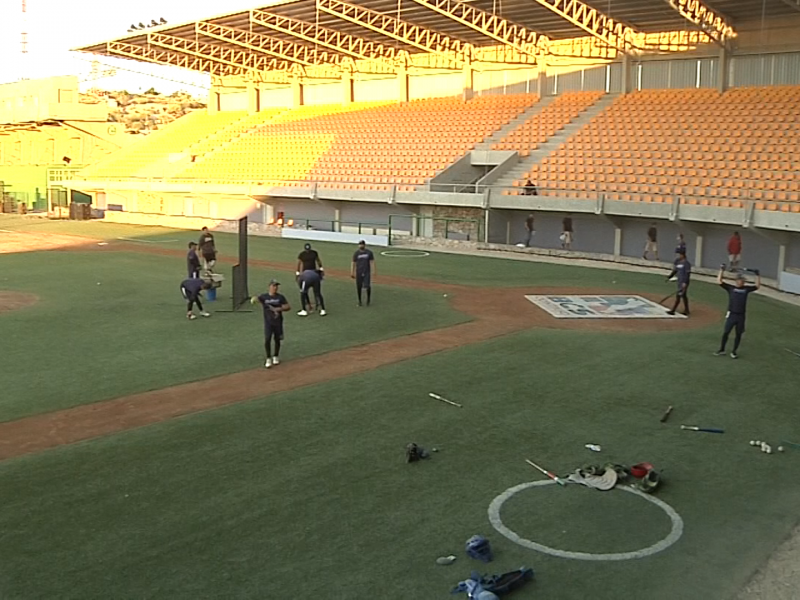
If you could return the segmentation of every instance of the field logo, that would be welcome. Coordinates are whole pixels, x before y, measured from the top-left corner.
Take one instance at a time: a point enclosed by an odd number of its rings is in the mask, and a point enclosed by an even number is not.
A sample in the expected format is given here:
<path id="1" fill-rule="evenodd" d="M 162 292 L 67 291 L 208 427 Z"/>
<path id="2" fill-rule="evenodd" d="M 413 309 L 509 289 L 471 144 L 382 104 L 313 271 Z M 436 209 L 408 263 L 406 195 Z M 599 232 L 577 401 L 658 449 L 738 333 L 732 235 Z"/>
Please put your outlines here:
<path id="1" fill-rule="evenodd" d="M 597 319 L 610 318 L 654 318 L 665 319 L 686 317 L 680 314 L 669 315 L 664 307 L 643 297 L 626 295 L 568 295 L 562 296 L 546 295 L 526 295 L 527 299 L 556 318 L 593 318 Z"/>

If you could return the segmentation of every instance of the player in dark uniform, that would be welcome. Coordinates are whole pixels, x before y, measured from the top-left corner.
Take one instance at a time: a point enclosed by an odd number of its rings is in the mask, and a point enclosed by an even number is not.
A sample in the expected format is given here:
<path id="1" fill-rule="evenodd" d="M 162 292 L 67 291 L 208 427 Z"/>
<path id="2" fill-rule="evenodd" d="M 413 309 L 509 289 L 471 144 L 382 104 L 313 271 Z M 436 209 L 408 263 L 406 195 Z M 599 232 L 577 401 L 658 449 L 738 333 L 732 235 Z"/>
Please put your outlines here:
<path id="1" fill-rule="evenodd" d="M 209 232 L 207 227 L 203 227 L 201 235 L 199 239 L 199 245 L 203 259 L 205 264 L 204 267 L 206 271 L 211 272 L 215 266 L 217 254 L 213 235 Z"/>
<path id="2" fill-rule="evenodd" d="M 677 291 L 674 306 L 666 312 L 671 315 L 674 315 L 682 299 L 683 300 L 684 310 L 683 314 L 687 316 L 690 314 L 688 296 L 688 288 L 690 283 L 691 269 L 691 265 L 686 258 L 685 250 L 679 253 L 678 257 L 675 261 L 672 272 L 668 275 L 667 282 L 676 275 L 678 288 Z"/>
<path id="3" fill-rule="evenodd" d="M 719 350 L 714 354 L 718 356 L 724 355 L 730 332 L 735 328 L 736 329 L 734 344 L 730 357 L 734 359 L 738 358 L 738 350 L 745 327 L 746 307 L 749 294 L 759 289 L 761 284 L 760 271 L 754 270 L 757 280 L 755 285 L 746 285 L 744 277 L 741 273 L 736 276 L 735 285 L 723 282 L 723 276 L 726 265 L 722 265 L 717 278 L 718 284 L 729 293 L 729 298 L 723 334 Z"/>
<path id="4" fill-rule="evenodd" d="M 351 278 L 355 278 L 358 300 L 358 306 L 362 306 L 362 289 L 366 289 L 367 297 L 367 305 L 369 306 L 371 302 L 371 278 L 375 274 L 375 261 L 373 252 L 366 248 L 366 241 L 360 240 L 358 249 L 353 255 L 351 267 Z"/>
<path id="5" fill-rule="evenodd" d="M 301 309 L 297 314 L 300 316 L 306 316 L 313 311 L 309 294 L 309 290 L 313 290 L 315 304 L 319 311 L 320 316 L 324 316 L 327 314 L 325 308 L 324 300 L 321 291 L 321 285 L 322 277 L 319 271 L 313 270 L 305 270 L 298 276 L 298 282 L 301 292 Z"/>
<path id="6" fill-rule="evenodd" d="M 283 328 L 283 313 L 292 309 L 287 300 L 279 291 L 280 283 L 273 278 L 269 285 L 269 292 L 250 299 L 252 304 L 260 303 L 263 308 L 265 343 L 266 358 L 265 367 L 269 368 L 280 363 L 279 355 L 284 333 Z M 274 338 L 274 353 L 271 345 Z"/>
<path id="7" fill-rule="evenodd" d="M 199 278 L 199 272 L 201 267 L 199 258 L 196 251 L 197 247 L 197 244 L 193 242 L 189 242 L 188 247 L 189 249 L 187 255 L 187 265 L 188 277 L 191 279 Z"/>
<path id="8" fill-rule="evenodd" d="M 296 271 L 296 275 L 298 278 L 303 271 L 312 270 L 321 272 L 325 272 L 317 252 L 313 250 L 310 243 L 306 243 L 304 246 L 304 250 L 298 255 L 298 261 Z"/>
<path id="9" fill-rule="evenodd" d="M 187 318 L 191 320 L 196 319 L 196 315 L 193 312 L 193 306 L 195 303 L 200 311 L 201 316 L 206 317 L 212 316 L 203 309 L 200 299 L 201 291 L 212 287 L 211 282 L 206 282 L 198 278 L 188 278 L 181 283 L 180 287 L 182 295 L 187 301 Z"/>

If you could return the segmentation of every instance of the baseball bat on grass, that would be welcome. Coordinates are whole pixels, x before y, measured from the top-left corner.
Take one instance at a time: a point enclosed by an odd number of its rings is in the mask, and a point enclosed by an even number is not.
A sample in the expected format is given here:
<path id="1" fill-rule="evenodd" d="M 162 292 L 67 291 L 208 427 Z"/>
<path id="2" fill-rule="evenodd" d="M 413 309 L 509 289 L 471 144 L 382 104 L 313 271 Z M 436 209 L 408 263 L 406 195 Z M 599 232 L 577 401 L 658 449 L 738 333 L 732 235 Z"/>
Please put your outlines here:
<path id="1" fill-rule="evenodd" d="M 700 432 L 716 433 L 720 434 L 724 434 L 724 429 L 716 428 L 707 428 L 692 426 L 681 425 L 681 430 L 688 430 Z"/>
<path id="2" fill-rule="evenodd" d="M 454 402 L 434 393 L 429 393 L 430 397 L 459 408 L 463 407 L 461 404 Z"/>
<path id="3" fill-rule="evenodd" d="M 565 486 L 566 482 L 554 474 L 544 469 L 535 463 L 528 459 L 524 459 L 527 463 L 535 468 L 560 485 Z"/>

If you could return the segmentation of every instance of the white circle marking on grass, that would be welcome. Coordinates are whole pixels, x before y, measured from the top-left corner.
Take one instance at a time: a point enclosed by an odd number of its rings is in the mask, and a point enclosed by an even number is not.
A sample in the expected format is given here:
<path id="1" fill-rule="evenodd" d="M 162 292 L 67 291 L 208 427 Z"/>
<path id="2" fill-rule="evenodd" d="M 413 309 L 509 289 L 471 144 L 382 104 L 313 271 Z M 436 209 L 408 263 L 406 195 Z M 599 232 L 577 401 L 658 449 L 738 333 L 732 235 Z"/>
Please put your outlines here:
<path id="1" fill-rule="evenodd" d="M 489 519 L 493 527 L 506 538 L 524 547 L 556 557 L 579 560 L 598 561 L 617 561 L 643 558 L 665 550 L 676 542 L 682 535 L 684 526 L 682 518 L 669 504 L 653 496 L 627 486 L 621 486 L 614 488 L 639 496 L 661 508 L 668 516 L 672 525 L 671 530 L 666 537 L 652 545 L 635 551 L 616 553 L 598 553 L 576 552 L 554 548 L 523 538 L 506 526 L 502 521 L 500 514 L 503 504 L 514 495 L 521 491 L 531 488 L 555 484 L 553 480 L 538 480 L 517 485 L 508 489 L 495 498 L 491 503 L 488 510 Z"/>
<path id="2" fill-rule="evenodd" d="M 391 257 L 405 257 L 409 258 L 424 257 L 430 256 L 430 253 L 425 251 L 419 250 L 388 250 L 380 252 L 382 256 Z"/>

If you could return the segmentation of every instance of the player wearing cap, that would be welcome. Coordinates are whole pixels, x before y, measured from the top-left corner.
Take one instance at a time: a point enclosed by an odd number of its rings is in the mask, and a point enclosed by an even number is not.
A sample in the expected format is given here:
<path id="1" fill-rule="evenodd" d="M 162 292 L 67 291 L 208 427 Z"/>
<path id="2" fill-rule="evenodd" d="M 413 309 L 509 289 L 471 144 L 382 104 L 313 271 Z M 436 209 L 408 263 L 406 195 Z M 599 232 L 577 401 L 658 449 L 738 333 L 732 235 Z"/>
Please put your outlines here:
<path id="1" fill-rule="evenodd" d="M 203 257 L 204 267 L 207 272 L 212 272 L 216 262 L 217 256 L 217 249 L 216 251 L 214 236 L 209 232 L 208 227 L 204 226 L 201 231 L 201 235 L 198 243 Z"/>
<path id="2" fill-rule="evenodd" d="M 210 313 L 204 311 L 200 298 L 202 290 L 209 289 L 213 286 L 210 282 L 206 282 L 198 278 L 192 278 L 190 277 L 181 283 L 180 288 L 182 295 L 187 302 L 187 318 L 191 320 L 197 319 L 193 311 L 193 307 L 196 303 L 202 317 L 211 317 Z"/>
<path id="3" fill-rule="evenodd" d="M 296 270 L 296 276 L 299 277 L 302 272 L 309 270 L 323 272 L 324 270 L 318 253 L 312 249 L 310 242 L 304 245 L 304 249 L 298 256 L 298 260 Z"/>
<path id="4" fill-rule="evenodd" d="M 284 334 L 283 327 L 283 313 L 292 309 L 287 300 L 279 291 L 280 283 L 273 278 L 269 284 L 269 292 L 251 298 L 251 304 L 261 303 L 263 310 L 266 358 L 265 367 L 269 368 L 280 363 L 279 355 Z M 274 353 L 271 345 L 274 339 Z"/>
<path id="5" fill-rule="evenodd" d="M 197 254 L 197 244 L 194 242 L 189 242 L 188 247 L 189 249 L 187 255 L 187 270 L 189 279 L 195 278 L 199 278 L 200 264 L 200 260 Z"/>
<path id="6" fill-rule="evenodd" d="M 366 289 L 367 297 L 367 305 L 369 306 L 371 302 L 371 277 L 375 274 L 375 261 L 373 252 L 366 248 L 366 242 L 361 240 L 357 249 L 353 256 L 351 266 L 351 278 L 356 279 L 356 285 L 358 301 L 358 306 L 362 306 L 362 289 Z"/>
<path id="7" fill-rule="evenodd" d="M 313 290 L 315 304 L 319 311 L 320 316 L 324 316 L 327 314 L 325 308 L 324 300 L 321 291 L 322 274 L 315 270 L 304 270 L 297 278 L 301 293 L 301 309 L 297 314 L 304 317 L 313 311 L 309 294 L 310 290 Z"/>
<path id="8" fill-rule="evenodd" d="M 666 313 L 670 315 L 674 315 L 682 299 L 684 306 L 684 315 L 689 316 L 690 312 L 688 298 L 688 289 L 690 281 L 691 271 L 691 265 L 686 258 L 685 249 L 678 254 L 678 258 L 675 260 L 673 269 L 666 280 L 669 281 L 673 276 L 677 277 L 677 289 L 674 306 Z"/>
<path id="9" fill-rule="evenodd" d="M 735 277 L 735 286 L 723 281 L 725 265 L 721 265 L 717 280 L 718 284 L 729 293 L 729 298 L 723 334 L 719 350 L 713 354 L 719 356 L 724 355 L 730 332 L 735 328 L 734 348 L 729 356 L 734 359 L 738 358 L 738 350 L 745 327 L 746 307 L 749 294 L 760 288 L 761 282 L 760 273 L 757 269 L 753 271 L 757 278 L 756 285 L 746 285 L 744 275 L 740 273 Z"/>

